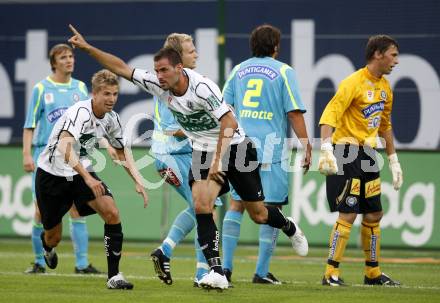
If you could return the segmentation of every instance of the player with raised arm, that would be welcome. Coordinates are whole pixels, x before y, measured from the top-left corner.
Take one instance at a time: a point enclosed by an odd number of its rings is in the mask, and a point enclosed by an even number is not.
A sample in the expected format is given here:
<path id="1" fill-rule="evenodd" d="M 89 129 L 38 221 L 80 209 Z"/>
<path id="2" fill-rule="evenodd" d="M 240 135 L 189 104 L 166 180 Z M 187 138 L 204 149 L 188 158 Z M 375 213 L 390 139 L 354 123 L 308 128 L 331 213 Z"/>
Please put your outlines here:
<path id="1" fill-rule="evenodd" d="M 170 265 L 170 260 L 175 246 L 190 233 L 195 226 L 196 221 L 191 191 L 188 180 L 188 173 L 191 167 L 192 149 L 190 142 L 182 131 L 180 126 L 176 121 L 173 115 L 166 105 L 155 97 L 154 130 L 151 149 L 155 156 L 155 161 L 156 169 L 165 180 L 184 198 L 188 205 L 188 207 L 179 213 L 175 219 L 166 237 L 159 247 L 152 252 L 151 256 L 157 276 L 167 285 L 171 285 L 172 281 Z M 198 55 L 191 36 L 186 34 L 178 33 L 173 33 L 168 36 L 163 47 L 171 47 L 180 53 L 182 59 L 182 63 L 185 68 L 195 69 Z M 196 265 L 196 274 L 194 280 L 194 286 L 198 286 L 198 282 L 204 275 L 208 273 L 209 267 L 197 241 L 197 237 L 195 237 L 195 244 L 197 264 Z M 216 205 L 221 205 L 221 200 L 217 198 Z"/>
<path id="2" fill-rule="evenodd" d="M 94 172 L 89 157 L 94 151 L 96 144 L 105 138 L 112 147 L 116 149 L 119 160 L 124 163 L 124 167 L 135 183 L 136 191 L 143 196 L 145 208 L 149 199 L 142 185 L 142 178 L 134 165 L 131 156 L 127 157 L 128 153 L 124 146 L 122 130 L 118 114 L 112 110 L 117 100 L 119 88 L 117 76 L 106 70 L 101 70 L 92 77 L 92 98 L 87 100 L 78 102 L 69 108 L 57 122 L 52 131 L 47 145 L 39 157 L 36 175 L 36 194 L 44 229 L 41 238 L 44 249 L 44 257 L 48 267 L 54 269 L 58 263 L 58 259 L 55 248 L 61 240 L 62 228 L 62 218 L 74 203 L 80 215 L 85 216 L 98 213 L 104 221 L 104 243 L 108 267 L 108 274 L 107 287 L 111 289 L 132 289 L 133 285 L 125 279 L 119 271 L 119 263 L 121 256 L 123 236 L 119 212 L 109 188 L 99 178 Z"/>
<path id="3" fill-rule="evenodd" d="M 281 229 L 291 240 L 294 249 L 301 255 L 307 254 L 308 248 L 307 241 L 291 219 L 286 218 L 278 208 L 264 205 L 264 195 L 260 178 L 256 151 L 251 140 L 247 138 L 223 98 L 219 88 L 214 82 L 189 69 L 184 69 L 179 53 L 169 47 L 158 51 L 154 57 L 154 67 L 156 74 L 137 68 L 133 69 L 118 57 L 100 50 L 86 42 L 82 35 L 71 26 L 74 36 L 69 39 L 70 43 L 83 50 L 105 67 L 134 83 L 165 102 L 172 112 L 187 137 L 191 140 L 193 147 L 192 167 L 189 175 L 196 215 L 198 240 L 210 267 L 210 272 L 202 278 L 199 284 L 205 288 L 227 289 L 229 285 L 222 268 L 219 253 L 219 234 L 212 213 L 215 199 L 220 195 L 229 191 L 229 181 L 242 199 L 246 209 L 253 221 L 259 224 L 266 224 Z"/>

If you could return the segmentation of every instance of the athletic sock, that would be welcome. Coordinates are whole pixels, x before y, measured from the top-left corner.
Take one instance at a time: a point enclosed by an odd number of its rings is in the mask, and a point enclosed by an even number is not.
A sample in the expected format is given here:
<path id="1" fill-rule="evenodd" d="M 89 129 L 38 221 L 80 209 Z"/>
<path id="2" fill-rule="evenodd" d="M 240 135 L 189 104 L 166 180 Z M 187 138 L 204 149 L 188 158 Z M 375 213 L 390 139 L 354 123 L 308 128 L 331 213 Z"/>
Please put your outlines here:
<path id="1" fill-rule="evenodd" d="M 380 242 L 381 232 L 380 228 L 379 223 L 370 223 L 363 221 L 361 225 L 361 241 L 365 256 L 365 275 L 369 278 L 375 278 L 381 275 L 381 271 L 379 266 L 380 250 Z"/>
<path id="2" fill-rule="evenodd" d="M 40 237 L 43 231 L 43 225 L 40 223 L 36 223 L 34 220 L 33 222 L 31 238 L 32 242 L 32 246 L 35 258 L 35 263 L 40 265 L 41 266 L 45 267 L 44 255 L 44 251 L 41 238 Z"/>
<path id="3" fill-rule="evenodd" d="M 259 252 L 258 259 L 256 267 L 256 274 L 261 277 L 266 277 L 269 271 L 269 266 L 271 257 L 275 248 L 277 240 L 279 234 L 279 230 L 266 224 L 262 224 L 264 225 L 260 225 L 259 238 Z"/>
<path id="4" fill-rule="evenodd" d="M 174 249 L 177 244 L 189 234 L 195 225 L 195 214 L 193 208 L 187 208 L 180 213 L 175 219 L 169 231 L 167 236 L 162 243 L 160 247 L 164 253 L 168 258 L 171 258 Z"/>
<path id="5" fill-rule="evenodd" d="M 105 250 L 107 258 L 108 270 L 108 277 L 109 279 L 119 273 L 119 262 L 121 257 L 123 238 L 122 228 L 121 223 L 116 224 L 104 224 L 104 242 Z"/>
<path id="6" fill-rule="evenodd" d="M 233 259 L 234 253 L 236 248 L 240 233 L 240 227 L 242 220 L 243 216 L 241 212 L 230 210 L 228 210 L 225 215 L 223 222 L 222 235 L 222 241 L 223 263 L 223 267 L 231 271 L 232 273 L 233 265 Z"/>
<path id="7" fill-rule="evenodd" d="M 84 217 L 74 218 L 70 218 L 70 231 L 74 249 L 76 260 L 76 268 L 81 269 L 85 269 L 89 265 L 88 256 L 88 232 L 86 223 L 86 219 Z"/>
<path id="8" fill-rule="evenodd" d="M 280 209 L 274 206 L 264 206 L 266 207 L 268 211 L 268 215 L 267 224 L 268 225 L 275 228 L 282 229 L 283 232 L 289 237 L 293 236 L 296 232 L 296 228 L 294 224 L 284 216 Z"/>
<path id="9" fill-rule="evenodd" d="M 330 236 L 329 245 L 329 253 L 325 273 L 325 277 L 328 278 L 333 275 L 339 277 L 340 272 L 339 269 L 339 264 L 344 254 L 346 246 L 348 242 L 352 225 L 353 224 L 348 223 L 341 219 L 338 219 L 335 224 L 333 228 Z"/>
<path id="10" fill-rule="evenodd" d="M 219 233 L 213 219 L 212 213 L 208 214 L 196 214 L 197 224 L 197 231 L 199 244 L 206 259 L 210 268 L 211 269 L 220 274 L 223 275 L 223 271 L 221 265 L 221 261 L 219 255 Z"/>
<path id="11" fill-rule="evenodd" d="M 197 231 L 196 233 L 194 243 L 195 247 L 197 264 L 196 265 L 196 276 L 197 280 L 199 280 L 205 275 L 208 273 L 210 268 L 202 251 L 199 244 L 198 240 Z"/>

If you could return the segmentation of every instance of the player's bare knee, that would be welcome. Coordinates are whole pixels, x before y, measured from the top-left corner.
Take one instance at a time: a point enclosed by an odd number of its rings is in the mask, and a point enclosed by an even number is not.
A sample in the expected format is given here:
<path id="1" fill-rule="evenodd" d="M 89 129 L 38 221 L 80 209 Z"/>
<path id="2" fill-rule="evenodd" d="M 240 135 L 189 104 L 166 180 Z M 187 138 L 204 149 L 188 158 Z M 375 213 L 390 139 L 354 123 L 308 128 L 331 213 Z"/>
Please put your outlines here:
<path id="1" fill-rule="evenodd" d="M 45 240 L 48 246 L 52 247 L 56 247 L 59 243 L 61 240 L 61 233 L 46 233 L 45 236 Z"/>
<path id="2" fill-rule="evenodd" d="M 364 215 L 364 220 L 369 223 L 375 223 L 380 222 L 383 216 L 383 211 L 379 211 L 379 212 L 368 213 Z"/>
<path id="3" fill-rule="evenodd" d="M 265 224 L 267 221 L 267 214 L 263 213 L 265 212 L 256 211 L 252 211 L 254 212 L 249 212 L 249 215 L 250 217 L 255 223 L 260 224 Z"/>
<path id="4" fill-rule="evenodd" d="M 342 220 L 351 224 L 353 224 L 357 216 L 357 214 L 355 213 L 339 213 L 339 219 L 343 219 Z"/>
<path id="5" fill-rule="evenodd" d="M 105 211 L 104 216 L 104 217 L 106 224 L 115 224 L 119 223 L 120 220 L 119 215 L 119 211 L 116 207 L 112 207 Z"/>

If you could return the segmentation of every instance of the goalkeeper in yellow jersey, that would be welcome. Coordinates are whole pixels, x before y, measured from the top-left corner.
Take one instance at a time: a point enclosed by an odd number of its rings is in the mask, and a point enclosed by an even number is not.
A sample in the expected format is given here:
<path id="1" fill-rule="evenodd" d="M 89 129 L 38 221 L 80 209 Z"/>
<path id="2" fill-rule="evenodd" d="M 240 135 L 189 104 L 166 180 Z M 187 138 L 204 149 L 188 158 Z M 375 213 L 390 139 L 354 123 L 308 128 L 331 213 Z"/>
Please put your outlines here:
<path id="1" fill-rule="evenodd" d="M 319 121 L 322 141 L 319 162 L 319 171 L 326 176 L 327 199 L 332 212 L 340 213 L 331 233 L 329 243 L 329 253 L 325 273 L 322 281 L 323 285 L 341 286 L 345 283 L 340 277 L 339 267 L 349 238 L 352 225 L 358 214 L 362 214 L 361 235 L 362 246 L 365 254 L 365 272 L 364 283 L 370 285 L 401 285 L 382 272 L 379 266 L 380 250 L 380 221 L 382 217 L 380 170 L 375 149 L 378 135 L 384 139 L 395 190 L 399 190 L 403 181 L 402 172 L 394 146 L 391 119 L 393 96 L 389 82 L 383 75 L 389 74 L 398 63 L 398 43 L 391 37 L 384 35 L 371 36 L 366 47 L 366 65 L 343 80 L 334 96 L 327 105 Z"/>

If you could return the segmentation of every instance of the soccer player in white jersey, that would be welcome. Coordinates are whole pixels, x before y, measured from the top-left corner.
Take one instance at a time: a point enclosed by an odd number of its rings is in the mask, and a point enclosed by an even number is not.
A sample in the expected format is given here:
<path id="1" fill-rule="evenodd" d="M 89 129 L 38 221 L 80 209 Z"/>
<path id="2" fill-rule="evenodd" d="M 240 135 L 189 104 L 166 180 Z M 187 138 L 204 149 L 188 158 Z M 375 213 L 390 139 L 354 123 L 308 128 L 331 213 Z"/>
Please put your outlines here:
<path id="1" fill-rule="evenodd" d="M 192 231 L 196 223 L 193 200 L 188 178 L 188 173 L 191 167 L 192 155 L 192 148 L 190 142 L 182 131 L 180 126 L 175 119 L 171 111 L 167 108 L 166 104 L 155 97 L 154 128 L 151 150 L 154 154 L 156 168 L 159 173 L 185 200 L 188 207 L 179 213 L 173 222 L 169 231 L 166 237 L 158 248 L 151 253 L 151 257 L 157 277 L 166 284 L 171 286 L 172 282 L 170 263 L 173 251 L 176 245 Z M 191 36 L 186 34 L 178 33 L 169 34 L 163 47 L 171 47 L 178 51 L 182 58 L 183 67 L 195 69 L 198 55 Z M 197 264 L 196 265 L 196 272 L 194 280 L 194 286 L 198 287 L 198 282 L 204 275 L 208 273 L 209 267 L 197 241 L 197 237 L 194 238 L 195 244 Z M 217 206 L 221 205 L 221 200 L 218 198 L 215 203 Z"/>
<path id="2" fill-rule="evenodd" d="M 146 193 L 142 185 L 141 176 L 134 166 L 131 158 L 126 156 L 126 150 L 124 146 L 122 130 L 118 114 L 112 110 L 117 100 L 119 88 L 117 76 L 107 70 L 101 70 L 92 77 L 92 98 L 87 100 L 78 102 L 67 110 L 54 126 L 47 145 L 39 157 L 35 183 L 37 200 L 44 229 L 41 238 L 44 249 L 44 258 L 48 267 L 54 269 L 58 263 L 58 259 L 55 248 L 61 240 L 62 230 L 62 218 L 74 203 L 80 215 L 85 216 L 98 213 L 104 221 L 104 243 L 108 267 L 108 274 L 107 287 L 111 289 L 132 289 L 133 285 L 125 279 L 119 271 L 119 263 L 121 256 L 123 237 L 122 228 L 118 210 L 110 190 L 93 171 L 91 160 L 87 157 L 94 152 L 95 145 L 105 138 L 116 151 L 119 159 L 128 173 L 134 179 L 136 191 L 143 196 L 145 207 L 148 201 Z"/>
<path id="3" fill-rule="evenodd" d="M 78 101 L 88 99 L 87 87 L 83 82 L 73 78 L 75 60 L 72 48 L 66 44 L 56 44 L 49 52 L 49 58 L 52 70 L 52 74 L 37 83 L 33 89 L 30 103 L 26 117 L 23 132 L 23 167 L 26 172 L 32 172 L 32 188 L 33 198 L 35 201 L 35 179 L 36 161 L 46 145 L 53 126 L 66 109 Z M 69 212 L 70 216 L 70 232 L 75 253 L 75 273 L 86 274 L 96 274 L 101 273 L 88 262 L 88 235 L 86 219 L 80 216 L 73 205 Z M 32 230 L 32 245 L 35 257 L 34 264 L 24 272 L 31 274 L 43 273 L 46 271 L 43 255 L 44 253 L 40 237 L 43 230 L 39 209 L 36 203 Z"/>
<path id="4" fill-rule="evenodd" d="M 118 57 L 100 50 L 90 45 L 74 27 L 69 26 L 74 34 L 68 41 L 76 47 L 82 49 L 106 68 L 127 79 L 164 101 L 173 113 L 185 134 L 192 141 L 193 149 L 192 167 L 189 176 L 196 216 L 198 240 L 211 269 L 199 282 L 200 286 L 207 288 L 227 289 L 229 285 L 222 268 L 219 253 L 219 234 L 212 214 L 214 201 L 220 195 L 229 191 L 229 181 L 242 199 L 246 209 L 253 221 L 259 224 L 265 224 L 281 229 L 291 240 L 294 250 L 301 255 L 307 255 L 308 245 L 305 236 L 292 219 L 286 218 L 278 208 L 264 205 L 264 196 L 260 178 L 256 151 L 251 140 L 247 138 L 223 98 L 219 88 L 214 82 L 191 70 L 184 68 L 179 53 L 170 48 L 161 49 L 154 57 L 154 67 L 156 74 L 143 70 L 130 67 Z"/>

